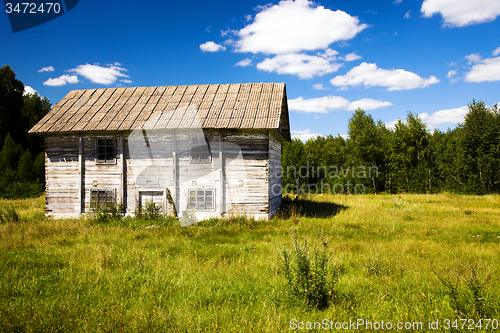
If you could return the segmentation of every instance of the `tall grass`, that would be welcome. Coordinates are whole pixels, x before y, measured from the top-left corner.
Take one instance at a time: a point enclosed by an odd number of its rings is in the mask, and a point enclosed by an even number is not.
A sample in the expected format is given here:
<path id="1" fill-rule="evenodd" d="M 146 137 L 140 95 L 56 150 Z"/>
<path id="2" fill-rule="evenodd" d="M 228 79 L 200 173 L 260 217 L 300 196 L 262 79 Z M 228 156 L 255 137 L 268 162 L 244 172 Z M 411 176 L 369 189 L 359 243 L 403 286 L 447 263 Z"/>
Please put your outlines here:
<path id="1" fill-rule="evenodd" d="M 211 220 L 186 227 L 173 223 L 158 223 L 149 220 L 114 223 L 95 223 L 87 219 L 55 220 L 43 218 L 44 198 L 0 202 L 0 209 L 12 204 L 21 222 L 0 222 L 0 332 L 61 331 L 124 332 L 136 331 L 203 332 L 279 332 L 288 330 L 292 319 L 311 322 L 324 320 L 345 321 L 359 319 L 398 322 L 435 320 L 490 317 L 500 319 L 500 285 L 498 278 L 500 271 L 500 195 L 478 197 L 440 194 L 420 195 L 312 196 L 310 200 L 289 198 L 275 218 L 267 222 L 240 218 Z M 330 272 L 335 272 L 334 298 L 324 307 L 316 307 L 287 296 L 286 277 L 280 271 L 280 248 L 293 248 L 294 242 L 289 233 L 296 233 L 299 240 L 307 240 L 311 251 L 314 243 L 327 248 L 332 257 Z M 457 302 L 446 281 L 454 283 Z"/>

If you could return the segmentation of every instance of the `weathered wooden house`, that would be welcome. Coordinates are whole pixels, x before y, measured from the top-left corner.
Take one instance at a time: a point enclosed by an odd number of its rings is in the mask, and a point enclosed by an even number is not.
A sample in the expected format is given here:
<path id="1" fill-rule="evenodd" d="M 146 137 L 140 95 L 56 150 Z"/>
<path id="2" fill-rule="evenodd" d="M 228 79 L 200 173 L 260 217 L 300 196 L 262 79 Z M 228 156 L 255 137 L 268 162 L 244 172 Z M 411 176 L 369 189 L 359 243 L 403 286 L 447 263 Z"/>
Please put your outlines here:
<path id="1" fill-rule="evenodd" d="M 127 214 L 132 215 L 148 202 L 153 202 L 166 214 L 173 210 L 167 199 L 169 192 L 178 213 L 191 212 L 198 219 L 229 214 L 243 214 L 260 219 L 270 218 L 281 203 L 281 143 L 290 139 L 286 89 L 284 83 L 249 83 L 245 84 L 229 84 L 95 89 L 70 91 L 30 132 L 43 134 L 46 139 L 46 215 L 58 218 L 75 217 L 99 207 L 120 204 L 124 206 Z"/>

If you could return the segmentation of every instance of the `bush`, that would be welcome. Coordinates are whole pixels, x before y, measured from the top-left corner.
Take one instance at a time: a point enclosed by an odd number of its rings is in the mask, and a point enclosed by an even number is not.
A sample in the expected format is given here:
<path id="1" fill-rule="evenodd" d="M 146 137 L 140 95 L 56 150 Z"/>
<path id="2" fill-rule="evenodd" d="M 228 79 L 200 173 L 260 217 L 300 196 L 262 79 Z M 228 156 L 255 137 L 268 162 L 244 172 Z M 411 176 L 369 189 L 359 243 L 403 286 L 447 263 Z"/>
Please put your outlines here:
<path id="1" fill-rule="evenodd" d="M 300 246 L 295 235 L 293 238 L 293 246 L 290 251 L 285 248 L 281 250 L 280 273 L 284 275 L 286 279 L 285 291 L 290 295 L 295 296 L 304 301 L 310 306 L 314 306 L 320 309 L 326 308 L 333 294 L 336 277 L 330 273 L 328 267 L 330 254 L 328 250 L 325 242 L 318 248 L 315 244 L 312 250 L 310 250 L 306 239 L 302 246 Z"/>
<path id="2" fill-rule="evenodd" d="M 156 203 L 150 202 L 146 202 L 142 208 L 139 204 L 136 205 L 136 209 L 135 216 L 140 219 L 155 220 L 161 217 L 161 206 L 154 204 Z"/>
<path id="3" fill-rule="evenodd" d="M 4 208 L 0 208 L 0 223 L 16 222 L 20 222 L 20 219 L 18 214 L 12 204 L 10 204 Z"/>
<path id="4" fill-rule="evenodd" d="M 486 287 L 491 279 L 491 274 L 485 272 L 476 264 L 469 261 L 465 263 L 457 261 L 455 269 L 446 268 L 441 270 L 432 269 L 434 273 L 445 288 L 450 300 L 450 304 L 458 318 L 472 318 L 479 319 L 490 318 L 496 314 L 492 311 L 491 301 L 488 297 L 488 293 Z"/>

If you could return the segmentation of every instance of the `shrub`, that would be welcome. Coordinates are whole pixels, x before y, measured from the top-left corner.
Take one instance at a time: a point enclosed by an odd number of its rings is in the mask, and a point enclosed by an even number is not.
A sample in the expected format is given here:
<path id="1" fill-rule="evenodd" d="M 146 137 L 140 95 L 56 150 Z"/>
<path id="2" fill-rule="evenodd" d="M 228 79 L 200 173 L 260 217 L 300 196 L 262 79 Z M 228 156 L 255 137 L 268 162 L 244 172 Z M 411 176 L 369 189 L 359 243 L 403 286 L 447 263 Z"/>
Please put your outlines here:
<path id="1" fill-rule="evenodd" d="M 16 222 L 20 222 L 20 219 L 18 214 L 16 210 L 13 206 L 12 204 L 9 205 L 3 208 L 0 208 L 0 223 Z"/>
<path id="2" fill-rule="evenodd" d="M 446 291 L 450 298 L 450 304 L 459 318 L 472 318 L 481 319 L 490 317 L 492 314 L 487 295 L 486 286 L 491 281 L 491 274 L 482 274 L 479 266 L 470 262 L 465 263 L 457 262 L 455 269 L 447 268 L 439 271 L 433 268 L 432 269 L 437 278 L 446 289 Z"/>
<path id="3" fill-rule="evenodd" d="M 285 291 L 289 294 L 295 296 L 304 301 L 310 306 L 314 306 L 320 309 L 326 308 L 333 294 L 336 277 L 330 273 L 328 268 L 330 254 L 327 248 L 327 243 L 324 242 L 320 247 L 315 246 L 310 250 L 306 239 L 301 247 L 295 234 L 293 238 L 293 245 L 291 251 L 285 248 L 281 250 L 280 273 L 284 275 L 286 279 Z"/>

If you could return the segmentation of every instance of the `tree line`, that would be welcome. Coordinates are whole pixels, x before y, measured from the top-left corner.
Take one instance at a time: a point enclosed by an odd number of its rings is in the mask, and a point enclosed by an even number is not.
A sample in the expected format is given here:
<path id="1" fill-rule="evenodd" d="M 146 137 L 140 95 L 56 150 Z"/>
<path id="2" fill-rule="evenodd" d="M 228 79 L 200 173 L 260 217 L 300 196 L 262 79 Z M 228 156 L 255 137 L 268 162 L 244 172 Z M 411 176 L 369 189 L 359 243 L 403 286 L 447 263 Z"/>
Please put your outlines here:
<path id="1" fill-rule="evenodd" d="M 468 194 L 500 193 L 500 112 L 497 105 L 486 107 L 484 103 L 473 101 L 463 123 L 444 132 L 437 130 L 431 132 L 419 117 L 409 112 L 405 121 L 398 120 L 394 129 L 388 129 L 382 121 L 376 121 L 362 109 L 356 110 L 348 122 L 348 138 L 329 136 L 319 136 L 304 143 L 297 139 L 282 144 L 282 183 L 284 192 L 315 193 L 434 193 L 445 191 Z M 36 196 L 44 191 L 45 170 L 44 141 L 43 136 L 27 133 L 51 108 L 50 101 L 35 94 L 24 94 L 24 85 L 9 66 L 3 66 L 0 71 L 0 197 L 13 198 Z"/>
<path id="2" fill-rule="evenodd" d="M 42 136 L 34 134 L 28 134 L 29 129 L 33 127 L 51 108 L 51 104 L 47 98 L 41 98 L 37 93 L 31 94 L 24 94 L 24 84 L 16 78 L 14 71 L 8 66 L 3 66 L 0 70 L 0 189 L 0 197 L 7 198 L 19 198 L 36 196 L 44 192 L 44 167 L 45 163 L 44 146 L 44 140 Z"/>
<path id="3" fill-rule="evenodd" d="M 472 101 L 463 123 L 445 132 L 437 130 L 431 132 L 419 117 L 409 112 L 405 121 L 398 120 L 394 129 L 388 129 L 382 121 L 376 121 L 362 109 L 357 109 L 348 122 L 348 138 L 330 136 L 311 139 L 304 143 L 298 139 L 283 143 L 282 152 L 282 183 L 284 192 L 305 193 L 436 193 L 444 191 L 467 194 L 477 194 L 500 193 L 500 113 L 497 105 L 486 107 L 484 103 Z"/>

